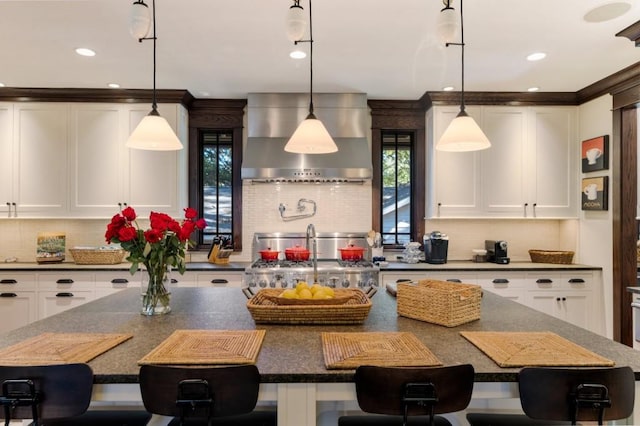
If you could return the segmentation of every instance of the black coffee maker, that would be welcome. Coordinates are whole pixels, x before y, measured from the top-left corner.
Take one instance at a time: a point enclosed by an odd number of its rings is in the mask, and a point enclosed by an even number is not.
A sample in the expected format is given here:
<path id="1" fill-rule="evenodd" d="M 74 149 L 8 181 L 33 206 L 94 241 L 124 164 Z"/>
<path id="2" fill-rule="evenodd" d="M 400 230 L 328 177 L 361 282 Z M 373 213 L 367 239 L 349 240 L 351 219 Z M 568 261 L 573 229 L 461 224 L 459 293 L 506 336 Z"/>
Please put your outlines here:
<path id="1" fill-rule="evenodd" d="M 447 262 L 448 246 L 448 236 L 438 231 L 434 231 L 429 234 L 423 236 L 423 241 L 425 257 L 425 262 L 432 264 L 444 264 Z"/>
<path id="2" fill-rule="evenodd" d="M 487 261 L 499 264 L 509 264 L 510 260 L 507 254 L 507 242 L 503 240 L 485 240 L 485 248 L 487 251 Z"/>

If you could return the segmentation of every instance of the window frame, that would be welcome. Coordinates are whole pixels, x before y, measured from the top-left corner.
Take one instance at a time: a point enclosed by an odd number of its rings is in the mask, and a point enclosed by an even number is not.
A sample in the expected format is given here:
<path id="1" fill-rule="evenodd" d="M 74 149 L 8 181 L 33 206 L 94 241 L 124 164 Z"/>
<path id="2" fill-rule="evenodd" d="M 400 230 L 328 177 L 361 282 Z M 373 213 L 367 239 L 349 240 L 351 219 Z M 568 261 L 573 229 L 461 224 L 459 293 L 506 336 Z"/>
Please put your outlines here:
<path id="1" fill-rule="evenodd" d="M 202 163 L 200 156 L 202 148 L 202 133 L 208 131 L 219 131 L 231 133 L 233 138 L 232 147 L 233 152 L 232 167 L 232 196 L 233 200 L 232 213 L 233 220 L 232 233 L 232 243 L 234 251 L 242 251 L 242 190 L 241 167 L 243 156 L 243 132 L 244 110 L 247 103 L 246 99 L 237 100 L 223 99 L 204 99 L 193 101 L 189 108 L 189 159 L 188 176 L 189 206 L 203 206 L 203 199 L 201 189 L 203 185 L 201 173 Z M 211 244 L 202 244 L 202 233 L 198 232 L 195 238 L 197 242 L 195 249 L 206 250 Z"/>
<path id="2" fill-rule="evenodd" d="M 411 192 L 412 199 L 411 218 L 411 240 L 422 243 L 425 226 L 425 213 L 426 187 L 425 183 L 426 171 L 426 112 L 432 104 L 424 100 L 413 101 L 369 100 L 368 104 L 371 110 L 372 126 L 372 159 L 373 169 L 372 192 L 372 225 L 374 230 L 382 230 L 382 153 L 383 149 L 382 136 L 383 132 L 414 132 L 414 159 L 411 174 L 412 187 Z M 403 246 L 386 244 L 384 249 L 403 249 Z"/>

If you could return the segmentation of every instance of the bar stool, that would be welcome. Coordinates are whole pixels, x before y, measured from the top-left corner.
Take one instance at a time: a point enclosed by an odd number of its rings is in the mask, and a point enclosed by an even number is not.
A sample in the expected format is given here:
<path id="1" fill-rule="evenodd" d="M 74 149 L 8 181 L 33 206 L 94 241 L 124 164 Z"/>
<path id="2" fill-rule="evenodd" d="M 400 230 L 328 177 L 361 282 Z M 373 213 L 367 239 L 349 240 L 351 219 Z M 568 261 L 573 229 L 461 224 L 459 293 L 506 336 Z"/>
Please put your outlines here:
<path id="1" fill-rule="evenodd" d="M 181 425 L 252 426 L 276 426 L 277 418 L 275 410 L 255 410 L 257 402 L 260 379 L 259 371 L 255 365 L 246 365 L 215 367 L 184 367 L 144 365 L 139 370 L 140 387 L 144 406 L 150 413 L 174 417 L 168 425 Z"/>
<path id="2" fill-rule="evenodd" d="M 150 414 L 143 411 L 128 411 L 115 410 L 87 411 L 91 400 L 93 385 L 93 372 L 87 364 L 64 364 L 62 365 L 27 366 L 0 366 L 0 382 L 2 386 L 0 400 L 1 411 L 0 418 L 5 418 L 5 426 L 12 420 L 33 419 L 32 425 L 37 426 L 43 424 L 47 426 L 79 426 L 83 425 L 102 426 L 141 426 L 146 424 L 150 418 Z"/>
<path id="3" fill-rule="evenodd" d="M 624 419 L 632 415 L 635 397 L 635 380 L 633 370 L 628 367 L 602 368 L 554 368 L 530 367 L 522 369 L 518 376 L 520 400 L 525 415 L 512 415 L 485 413 L 467 413 L 467 419 L 472 426 L 508 426 L 576 424 L 577 421 L 597 421 L 600 426 L 604 421 Z"/>
<path id="4" fill-rule="evenodd" d="M 355 415 L 343 416 L 338 419 L 338 426 L 391 425 L 452 425 L 447 419 L 436 415 L 464 410 L 470 402 L 474 380 L 474 369 L 470 364 L 429 368 L 360 366 L 356 369 L 355 378 L 356 391 L 358 404 L 361 410 L 375 415 Z"/>

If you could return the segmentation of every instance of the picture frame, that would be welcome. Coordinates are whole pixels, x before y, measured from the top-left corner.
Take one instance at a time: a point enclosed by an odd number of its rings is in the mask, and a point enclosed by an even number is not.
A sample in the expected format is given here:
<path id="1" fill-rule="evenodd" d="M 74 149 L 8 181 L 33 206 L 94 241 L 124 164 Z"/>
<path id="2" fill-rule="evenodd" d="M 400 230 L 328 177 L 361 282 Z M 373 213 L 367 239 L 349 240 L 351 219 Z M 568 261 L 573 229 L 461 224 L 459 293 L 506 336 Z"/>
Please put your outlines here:
<path id="1" fill-rule="evenodd" d="M 582 172 L 585 173 L 602 170 L 607 170 L 609 166 L 608 162 L 609 152 L 609 135 L 603 135 L 597 137 L 582 141 L 581 152 L 581 156 Z"/>
<path id="2" fill-rule="evenodd" d="M 589 211 L 604 211 L 608 210 L 608 176 L 599 176 L 601 177 L 584 178 L 582 179 L 581 190 L 582 188 L 581 202 L 582 210 Z"/>

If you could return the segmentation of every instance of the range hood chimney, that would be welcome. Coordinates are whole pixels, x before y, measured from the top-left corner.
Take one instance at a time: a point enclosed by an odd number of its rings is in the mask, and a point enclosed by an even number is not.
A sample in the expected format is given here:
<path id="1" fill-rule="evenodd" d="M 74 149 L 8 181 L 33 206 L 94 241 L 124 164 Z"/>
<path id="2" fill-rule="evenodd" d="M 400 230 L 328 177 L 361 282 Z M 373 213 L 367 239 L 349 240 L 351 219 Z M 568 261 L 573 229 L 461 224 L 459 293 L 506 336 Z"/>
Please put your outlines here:
<path id="1" fill-rule="evenodd" d="M 244 152 L 241 173 L 243 179 L 265 182 L 361 182 L 372 178 L 371 148 L 367 137 L 370 127 L 370 117 L 365 94 L 314 94 L 314 113 L 324 124 L 338 146 L 338 152 L 327 154 L 297 154 L 284 151 L 284 146 L 299 124 L 308 115 L 308 94 L 285 94 L 259 93 L 248 95 L 247 111 L 248 119 L 248 135 L 246 148 Z"/>

